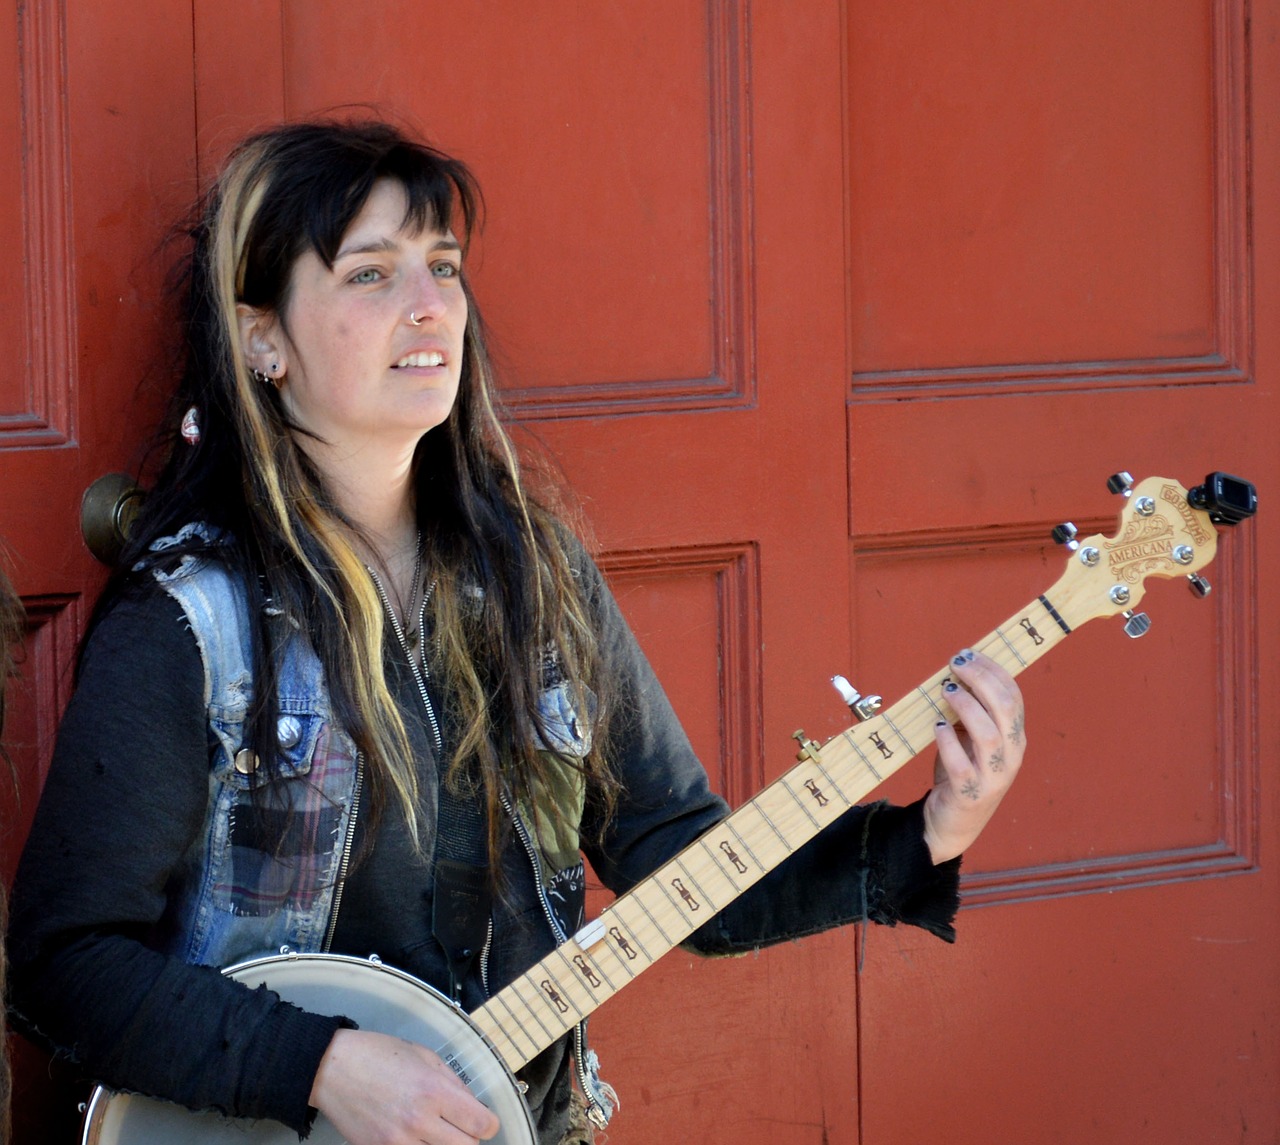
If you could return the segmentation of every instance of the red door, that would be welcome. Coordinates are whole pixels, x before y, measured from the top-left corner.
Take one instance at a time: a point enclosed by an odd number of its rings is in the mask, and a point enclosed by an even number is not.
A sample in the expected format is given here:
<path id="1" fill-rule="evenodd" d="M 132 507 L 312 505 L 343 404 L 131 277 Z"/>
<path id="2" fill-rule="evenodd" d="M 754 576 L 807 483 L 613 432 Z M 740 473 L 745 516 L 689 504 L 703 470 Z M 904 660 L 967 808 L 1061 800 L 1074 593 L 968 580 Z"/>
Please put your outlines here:
<path id="1" fill-rule="evenodd" d="M 132 467 L 146 423 L 144 381 L 166 363 L 155 311 L 164 269 L 154 254 L 162 236 L 192 198 L 194 142 L 190 10 L 163 0 L 147 0 L 135 7 L 50 2 L 5 4 L 11 34 L 4 36 L 0 65 L 5 81 L 0 98 L 0 246 L 9 259 L 0 316 L 0 555 L 30 614 L 26 653 L 14 688 L 6 739 L 16 770 L 14 786 L 4 782 L 2 872 L 10 880 L 49 758 L 58 716 L 69 690 L 72 658 L 102 573 L 80 540 L 79 509 L 81 493 L 96 476 Z M 78 1117 L 73 1106 L 50 1094 L 47 1065 L 27 1044 L 15 1038 L 15 1141 L 71 1140 Z"/>
<path id="2" fill-rule="evenodd" d="M 191 195 L 193 155 L 205 177 L 231 140 L 256 123 L 362 100 L 401 110 L 473 165 L 487 188 L 490 220 L 474 267 L 516 415 L 564 463 L 622 601 L 719 787 L 736 803 L 790 763 L 794 727 L 825 737 L 849 719 L 825 681 L 836 670 L 893 699 L 1058 578 L 1064 558 L 1044 541 L 1059 519 L 1110 533 L 1118 507 L 1101 487 L 1115 469 L 1197 481 L 1212 467 L 1237 471 L 1262 486 L 1263 516 L 1224 540 L 1207 603 L 1162 584 L 1148 599 L 1153 632 L 1131 643 L 1109 622 L 1089 626 L 1026 677 L 1034 755 L 1000 819 L 970 857 L 957 947 L 904 930 L 871 932 L 863 964 L 852 931 L 709 965 L 675 952 L 594 1019 L 605 1074 L 624 1099 L 610 1141 L 794 1142 L 1272 1140 L 1277 1124 L 1275 786 L 1259 762 L 1276 751 L 1277 722 L 1260 701 L 1277 683 L 1273 532 L 1267 527 L 1277 384 L 1280 2 L 1212 0 L 940 5 L 908 0 L 510 5 L 212 1 L 151 3 L 46 13 L 28 4 L 10 104 L 5 225 L 31 270 L 9 286 L 10 359 L 0 377 L 0 488 L 0 524 L 36 622 L 15 728 L 24 792 L 10 853 L 28 813 L 95 574 L 78 541 L 75 504 L 88 480 L 127 461 L 143 430 L 131 400 L 139 377 L 156 370 L 157 241 Z M 929 766 L 917 763 L 890 785 L 900 800 L 925 790 Z"/>

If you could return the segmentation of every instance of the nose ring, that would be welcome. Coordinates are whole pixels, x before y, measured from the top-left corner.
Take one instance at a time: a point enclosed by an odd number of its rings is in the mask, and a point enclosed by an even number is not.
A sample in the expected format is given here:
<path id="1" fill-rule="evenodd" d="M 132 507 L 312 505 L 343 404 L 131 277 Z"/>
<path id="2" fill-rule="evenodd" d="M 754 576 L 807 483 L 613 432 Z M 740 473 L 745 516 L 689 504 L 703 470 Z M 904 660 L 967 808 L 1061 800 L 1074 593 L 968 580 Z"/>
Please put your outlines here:
<path id="1" fill-rule="evenodd" d="M 411 312 L 409 316 L 409 323 L 414 326 L 421 326 L 421 320 L 417 318 L 415 313 Z"/>

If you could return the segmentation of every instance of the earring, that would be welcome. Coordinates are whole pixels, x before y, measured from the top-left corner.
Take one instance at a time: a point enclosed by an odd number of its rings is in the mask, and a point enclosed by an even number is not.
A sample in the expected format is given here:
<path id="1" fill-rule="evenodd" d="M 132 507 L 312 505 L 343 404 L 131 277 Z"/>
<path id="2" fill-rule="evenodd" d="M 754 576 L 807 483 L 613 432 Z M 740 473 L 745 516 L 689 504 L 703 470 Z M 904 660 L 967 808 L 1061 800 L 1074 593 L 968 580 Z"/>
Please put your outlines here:
<path id="1" fill-rule="evenodd" d="M 422 320 L 417 318 L 415 312 L 411 312 L 409 316 L 409 324 L 415 326 L 419 326 L 422 324 Z"/>
<path id="2" fill-rule="evenodd" d="M 199 443 L 201 435 L 198 407 L 193 405 L 187 411 L 182 420 L 180 428 L 181 437 L 190 445 L 194 447 Z"/>

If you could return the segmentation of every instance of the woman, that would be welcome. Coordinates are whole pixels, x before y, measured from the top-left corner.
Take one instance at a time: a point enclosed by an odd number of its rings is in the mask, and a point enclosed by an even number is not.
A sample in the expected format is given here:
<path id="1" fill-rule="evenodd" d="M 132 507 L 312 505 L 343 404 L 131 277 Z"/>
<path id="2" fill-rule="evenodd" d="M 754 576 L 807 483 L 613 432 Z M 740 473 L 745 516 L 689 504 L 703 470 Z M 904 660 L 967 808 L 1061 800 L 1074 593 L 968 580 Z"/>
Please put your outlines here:
<path id="1" fill-rule="evenodd" d="M 609 888 L 623 892 L 725 815 L 595 567 L 545 502 L 524 490 L 514 453 L 495 413 L 489 363 L 462 264 L 481 200 L 466 167 L 379 124 L 285 126 L 245 141 L 232 156 L 194 234 L 185 335 L 190 355 L 169 423 L 175 430 L 170 459 L 96 615 L 17 886 L 14 948 L 15 1008 L 24 1024 L 99 1081 L 201 1107 L 279 1120 L 304 1133 L 318 1109 L 352 1142 L 476 1142 L 497 1132 L 497 1121 L 431 1052 L 247 989 L 212 969 L 280 948 L 372 953 L 475 1006 L 539 959 L 582 921 L 582 851 Z M 1016 773 L 1023 751 L 1021 700 L 1012 681 L 990 660 L 958 656 L 951 702 L 964 730 L 937 729 L 942 779 L 917 806 L 853 811 L 695 934 L 690 945 L 707 953 L 747 949 L 865 917 L 918 924 L 950 939 L 959 854 L 978 834 Z M 602 1122 L 608 1093 L 590 1074 L 581 1037 L 562 1039 L 520 1072 L 541 1142 L 567 1141 L 576 1101 Z M 467 859 L 487 869 L 478 943 L 432 922 Z"/>

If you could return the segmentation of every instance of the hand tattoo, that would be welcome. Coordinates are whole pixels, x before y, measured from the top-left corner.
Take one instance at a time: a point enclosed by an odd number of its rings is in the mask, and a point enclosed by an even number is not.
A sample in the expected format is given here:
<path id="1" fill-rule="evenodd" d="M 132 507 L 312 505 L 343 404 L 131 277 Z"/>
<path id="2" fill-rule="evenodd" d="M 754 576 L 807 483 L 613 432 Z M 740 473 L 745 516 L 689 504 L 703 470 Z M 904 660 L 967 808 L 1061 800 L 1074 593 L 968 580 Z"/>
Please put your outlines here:
<path id="1" fill-rule="evenodd" d="M 975 780 L 970 777 L 961 788 L 961 793 L 972 800 L 977 801 L 980 796 L 980 791 L 979 786 Z"/>
<path id="2" fill-rule="evenodd" d="M 989 765 L 993 771 L 998 772 L 1002 771 L 1005 765 L 1005 756 L 1003 747 L 999 747 L 991 757 L 989 761 Z"/>
<path id="3" fill-rule="evenodd" d="M 1020 746 L 1023 741 L 1025 722 L 1025 713 L 1021 710 L 1016 717 L 1008 734 L 1009 741 L 1015 746 Z"/>

